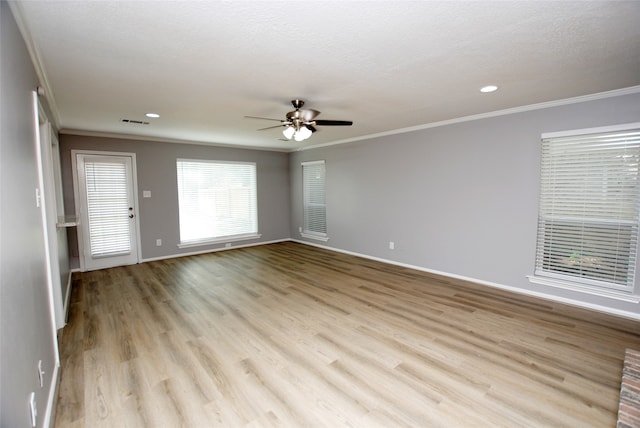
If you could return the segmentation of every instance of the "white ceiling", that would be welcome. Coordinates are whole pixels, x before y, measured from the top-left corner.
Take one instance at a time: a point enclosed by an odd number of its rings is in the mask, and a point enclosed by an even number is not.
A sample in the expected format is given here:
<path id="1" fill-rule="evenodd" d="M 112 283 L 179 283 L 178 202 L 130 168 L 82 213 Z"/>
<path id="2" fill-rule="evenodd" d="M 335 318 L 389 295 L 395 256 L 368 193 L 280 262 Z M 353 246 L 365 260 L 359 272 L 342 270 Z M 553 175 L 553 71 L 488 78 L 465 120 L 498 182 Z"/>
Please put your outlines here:
<path id="1" fill-rule="evenodd" d="M 121 134 L 162 139 L 288 150 L 343 141 L 469 116 L 640 85 L 640 1 L 442 1 L 100 1 L 23 1 L 12 5 L 39 65 L 49 100 L 57 112 L 58 125 L 66 132 Z M 322 111 L 318 119 L 353 120 L 353 127 L 322 127 L 306 142 L 281 141 L 281 129 L 256 130 L 278 122 L 247 119 L 246 115 L 283 119 L 294 97 L 306 100 L 306 107 Z M 499 85 L 499 91 L 483 95 L 478 89 L 487 84 Z M 149 121 L 149 125 L 123 124 L 122 119 Z M 160 113 L 160 119 L 145 119 L 145 112 Z"/>

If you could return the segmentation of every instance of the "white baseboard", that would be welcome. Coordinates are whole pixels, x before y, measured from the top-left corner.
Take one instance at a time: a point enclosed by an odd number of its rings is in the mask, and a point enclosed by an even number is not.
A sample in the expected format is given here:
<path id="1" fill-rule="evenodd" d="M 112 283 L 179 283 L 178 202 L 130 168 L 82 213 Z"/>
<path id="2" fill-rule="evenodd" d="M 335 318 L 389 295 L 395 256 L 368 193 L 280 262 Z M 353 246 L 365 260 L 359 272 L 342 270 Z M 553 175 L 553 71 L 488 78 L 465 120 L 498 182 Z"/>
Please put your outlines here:
<path id="1" fill-rule="evenodd" d="M 295 239 L 291 239 L 290 241 L 306 245 L 313 246 L 336 252 L 342 253 L 407 268 L 451 278 L 470 282 L 515 293 L 520 294 L 591 310 L 629 319 L 636 321 L 640 321 L 640 314 L 634 312 L 626 311 L 573 299 L 566 298 L 546 293 L 523 289 L 511 286 L 478 279 L 440 271 L 403 263 L 359 253 L 335 248 L 311 242 L 303 241 Z"/>

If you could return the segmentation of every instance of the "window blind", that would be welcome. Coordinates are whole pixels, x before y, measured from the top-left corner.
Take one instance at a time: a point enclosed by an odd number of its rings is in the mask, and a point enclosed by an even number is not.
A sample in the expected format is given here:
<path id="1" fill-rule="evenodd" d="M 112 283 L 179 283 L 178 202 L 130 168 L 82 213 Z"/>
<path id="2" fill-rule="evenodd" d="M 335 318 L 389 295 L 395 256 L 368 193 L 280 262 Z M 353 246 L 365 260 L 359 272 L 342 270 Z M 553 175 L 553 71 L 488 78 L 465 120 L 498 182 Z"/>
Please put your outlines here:
<path id="1" fill-rule="evenodd" d="M 92 257 L 108 256 L 131 253 L 129 206 L 126 164 L 114 162 L 93 162 L 86 160 L 85 165 L 85 171 L 87 194 L 87 214 L 91 253 Z"/>
<path id="2" fill-rule="evenodd" d="M 180 243 L 188 243 L 257 234 L 257 212 L 256 167 L 255 163 L 243 163 L 177 159 L 178 199 L 179 205 Z"/>
<path id="3" fill-rule="evenodd" d="M 610 288 L 632 292 L 634 284 L 637 252 L 640 196 L 639 173 L 640 151 L 640 130 L 623 131 L 542 139 L 541 181 L 536 260 L 536 275 L 551 276 L 590 286 Z"/>
<path id="4" fill-rule="evenodd" d="M 303 232 L 320 236 L 327 236 L 326 217 L 325 192 L 325 161 L 315 161 L 302 163 L 303 173 Z"/>

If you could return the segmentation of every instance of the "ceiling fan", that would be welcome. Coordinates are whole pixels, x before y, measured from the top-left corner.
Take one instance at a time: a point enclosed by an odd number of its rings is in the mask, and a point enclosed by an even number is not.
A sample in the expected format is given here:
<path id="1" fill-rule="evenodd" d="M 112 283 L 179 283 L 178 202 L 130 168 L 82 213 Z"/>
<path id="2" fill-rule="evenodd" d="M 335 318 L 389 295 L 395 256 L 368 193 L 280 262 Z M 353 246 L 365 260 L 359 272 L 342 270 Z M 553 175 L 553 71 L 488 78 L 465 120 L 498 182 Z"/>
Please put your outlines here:
<path id="1" fill-rule="evenodd" d="M 336 120 L 326 120 L 316 119 L 320 112 L 313 109 L 302 109 L 305 103 L 303 100 L 295 99 L 291 101 L 295 110 L 286 113 L 286 119 L 282 120 L 269 118 L 250 116 L 244 116 L 248 118 L 276 121 L 280 121 L 279 125 L 258 129 L 263 130 L 277 128 L 282 126 L 285 127 L 283 134 L 288 140 L 302 141 L 310 137 L 313 133 L 317 131 L 316 126 L 350 126 L 354 123 L 352 121 Z"/>

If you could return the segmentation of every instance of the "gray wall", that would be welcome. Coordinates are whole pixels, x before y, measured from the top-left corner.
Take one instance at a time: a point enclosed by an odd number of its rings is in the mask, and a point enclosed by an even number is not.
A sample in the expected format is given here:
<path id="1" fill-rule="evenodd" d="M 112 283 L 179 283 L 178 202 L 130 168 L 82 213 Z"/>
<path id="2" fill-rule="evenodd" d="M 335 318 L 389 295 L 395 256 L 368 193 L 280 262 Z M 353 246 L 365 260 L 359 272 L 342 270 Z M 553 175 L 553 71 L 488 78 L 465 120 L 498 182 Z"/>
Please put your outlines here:
<path id="1" fill-rule="evenodd" d="M 35 203 L 35 190 L 38 186 L 33 109 L 31 93 L 39 83 L 27 50 L 7 3 L 3 1 L 0 5 L 0 107 L 1 111 L 0 120 L 0 297 L 0 427 L 29 427 L 28 398 L 31 391 L 36 392 L 38 411 L 38 426 L 42 426 L 46 412 L 56 366 L 55 336 L 47 288 L 43 232 L 40 212 Z M 37 374 L 37 360 L 43 360 L 45 373 L 44 388 L 40 387 Z"/>
<path id="2" fill-rule="evenodd" d="M 233 243 L 234 246 L 285 239 L 289 239 L 289 180 L 288 153 L 186 144 L 180 144 L 98 137 L 90 137 L 64 134 L 60 136 L 64 191 L 66 212 L 70 213 L 74 212 L 71 154 L 71 149 L 127 152 L 136 153 L 139 214 L 142 254 L 142 259 L 149 259 L 221 248 L 224 244 L 178 249 L 179 231 L 176 159 L 181 158 L 257 162 L 258 207 L 258 230 L 262 235 L 260 239 Z M 73 258 L 77 258 L 77 238 L 71 229 L 69 244 Z M 143 198 L 143 190 L 150 190 L 152 198 Z M 156 239 L 162 239 L 163 245 L 156 247 Z"/>
<path id="3" fill-rule="evenodd" d="M 539 150 L 541 133 L 619 124 L 640 121 L 640 94 L 628 95 L 471 121 L 385 137 L 293 153 L 290 160 L 292 189 L 291 237 L 302 240 L 297 230 L 302 224 L 301 162 L 325 159 L 327 175 L 327 221 L 329 240 L 325 246 L 503 286 L 532 291 L 640 315 L 639 305 L 530 284 L 526 276 L 534 272 L 539 181 Z M 394 241 L 396 250 L 389 250 L 389 241 Z"/>

